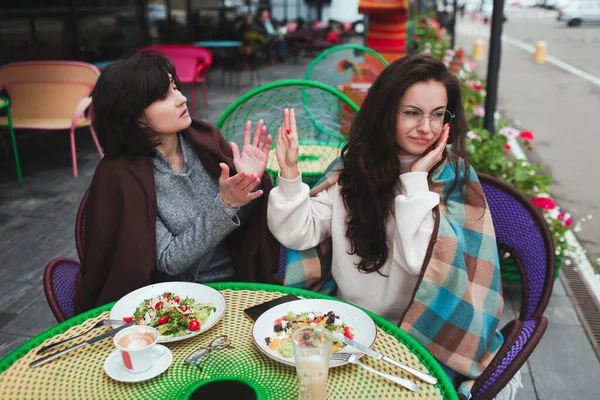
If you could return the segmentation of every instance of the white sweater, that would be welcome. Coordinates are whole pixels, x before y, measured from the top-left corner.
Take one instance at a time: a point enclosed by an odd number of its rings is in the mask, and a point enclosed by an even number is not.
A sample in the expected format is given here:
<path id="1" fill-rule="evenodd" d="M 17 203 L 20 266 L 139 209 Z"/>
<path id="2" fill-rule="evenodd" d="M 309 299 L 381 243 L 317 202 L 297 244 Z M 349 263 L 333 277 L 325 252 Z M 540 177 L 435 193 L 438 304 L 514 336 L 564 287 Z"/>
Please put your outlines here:
<path id="1" fill-rule="evenodd" d="M 350 243 L 346 236 L 347 215 L 338 183 L 313 197 L 309 197 L 309 187 L 301 181 L 301 177 L 291 181 L 279 177 L 279 186 L 270 191 L 267 216 L 269 228 L 282 245 L 294 250 L 305 250 L 316 246 L 327 238 L 332 237 L 332 274 L 338 286 L 338 297 L 376 313 L 394 323 L 399 321 L 408 305 L 417 282 L 434 227 L 433 208 L 439 204 L 439 195 L 429 191 L 426 172 L 407 172 L 416 157 L 400 157 L 401 164 L 400 187 L 395 198 L 395 212 L 387 222 L 388 243 L 392 243 L 387 261 L 380 271 L 384 276 L 376 272 L 366 274 L 358 271 L 359 256 L 350 255 Z"/>

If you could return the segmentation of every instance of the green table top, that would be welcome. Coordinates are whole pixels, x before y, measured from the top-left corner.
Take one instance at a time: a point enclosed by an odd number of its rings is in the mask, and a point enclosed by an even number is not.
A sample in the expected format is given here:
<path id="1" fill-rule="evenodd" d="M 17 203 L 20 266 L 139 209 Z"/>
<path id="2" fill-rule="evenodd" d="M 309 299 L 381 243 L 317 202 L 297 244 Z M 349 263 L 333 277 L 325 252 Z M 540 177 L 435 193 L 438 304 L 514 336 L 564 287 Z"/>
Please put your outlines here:
<path id="1" fill-rule="evenodd" d="M 106 318 L 114 303 L 105 305 L 74 317 L 50 329 L 22 345 L 0 361 L 0 392 L 11 398 L 93 397 L 98 398 L 186 398 L 201 384 L 218 379 L 234 379 L 246 381 L 256 390 L 259 399 L 290 398 L 297 394 L 297 380 L 294 369 L 269 359 L 260 352 L 251 339 L 251 322 L 241 314 L 246 307 L 287 294 L 294 294 L 300 297 L 339 300 L 319 293 L 283 286 L 247 283 L 217 283 L 208 285 L 222 292 L 227 300 L 227 310 L 221 322 L 203 334 L 168 346 L 174 354 L 173 363 L 165 373 L 149 381 L 133 384 L 115 382 L 106 376 L 102 368 L 103 361 L 114 348 L 110 339 L 78 350 L 33 370 L 27 366 L 35 357 L 36 348 L 48 340 L 69 330 L 69 335 L 84 331 L 98 320 Z M 374 348 L 413 366 L 427 371 L 440 381 L 434 386 L 428 385 L 380 361 L 366 358 L 362 361 L 385 372 L 398 374 L 413 381 L 422 388 L 420 393 L 413 393 L 350 364 L 330 370 L 328 399 L 407 398 L 430 398 L 459 399 L 448 378 L 434 358 L 410 336 L 383 318 L 366 311 L 379 328 Z M 202 372 L 191 366 L 184 365 L 182 361 L 192 351 L 204 346 L 219 334 L 228 334 L 236 347 L 235 354 L 222 349 L 218 357 L 212 355 L 205 361 Z M 100 328 L 87 337 L 99 335 Z"/>

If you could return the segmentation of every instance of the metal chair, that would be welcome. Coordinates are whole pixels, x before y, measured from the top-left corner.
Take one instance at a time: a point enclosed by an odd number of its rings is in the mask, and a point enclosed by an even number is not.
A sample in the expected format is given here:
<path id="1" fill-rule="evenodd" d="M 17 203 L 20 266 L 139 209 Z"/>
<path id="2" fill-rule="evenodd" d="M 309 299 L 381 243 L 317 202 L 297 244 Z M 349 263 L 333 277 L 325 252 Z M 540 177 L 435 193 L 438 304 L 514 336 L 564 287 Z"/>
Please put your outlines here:
<path id="1" fill-rule="evenodd" d="M 81 264 L 83 260 L 85 218 L 88 192 L 86 191 L 80 204 L 76 218 L 75 233 L 76 248 L 80 262 L 67 258 L 57 258 L 53 260 L 46 266 L 43 281 L 44 291 L 51 310 L 58 322 L 61 322 L 74 316 L 74 299 L 76 291 L 79 286 Z"/>
<path id="2" fill-rule="evenodd" d="M 522 366 L 538 344 L 547 327 L 547 318 L 543 315 L 551 295 L 554 280 L 555 258 L 554 245 L 550 231 L 543 217 L 533 204 L 520 192 L 513 187 L 496 178 L 482 174 L 478 174 L 493 220 L 497 242 L 501 252 L 510 252 L 517 261 L 521 277 L 523 300 L 519 317 L 506 325 L 501 331 L 505 340 L 503 345 L 489 366 L 476 381 L 471 391 L 473 398 L 482 400 L 493 399 Z"/>
<path id="3" fill-rule="evenodd" d="M 103 157 L 103 152 L 91 123 L 91 117 L 89 113 L 91 99 L 90 94 L 100 73 L 96 67 L 88 63 L 69 61 L 35 61 L 6 64 L 0 68 L 0 90 L 5 89 L 10 97 L 11 103 L 12 125 L 16 129 L 53 130 L 70 130 L 71 149 L 73 172 L 75 178 L 78 174 L 74 130 L 79 127 L 88 127 L 100 156 Z M 8 124 L 8 117 L 0 117 L 0 125 Z"/>
<path id="4" fill-rule="evenodd" d="M 283 80 L 264 85 L 252 90 L 241 97 L 228 108 L 219 119 L 216 126 L 227 140 L 236 142 L 238 146 L 242 145 L 244 126 L 249 119 L 255 122 L 263 118 L 269 134 L 273 135 L 273 148 L 275 147 L 277 129 L 281 124 L 284 108 L 294 108 L 297 122 L 300 146 L 299 160 L 305 182 L 312 184 L 321 176 L 329 164 L 340 154 L 341 148 L 345 143 L 352 119 L 358 112 L 358 107 L 346 96 L 338 90 L 318 82 L 303 80 Z M 276 183 L 279 169 L 274 149 L 269 156 L 267 171 Z"/>

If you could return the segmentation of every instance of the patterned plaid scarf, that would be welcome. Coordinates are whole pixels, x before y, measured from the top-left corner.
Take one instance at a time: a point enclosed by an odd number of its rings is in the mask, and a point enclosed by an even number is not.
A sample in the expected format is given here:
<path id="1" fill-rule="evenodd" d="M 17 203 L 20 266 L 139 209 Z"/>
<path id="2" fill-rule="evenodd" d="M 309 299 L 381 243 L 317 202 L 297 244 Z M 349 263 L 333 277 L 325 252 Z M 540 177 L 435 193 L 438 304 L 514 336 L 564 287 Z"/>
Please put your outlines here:
<path id="1" fill-rule="evenodd" d="M 429 188 L 440 195 L 440 205 L 434 209 L 435 226 L 418 283 L 412 300 L 399 324 L 400 328 L 417 340 L 438 360 L 457 372 L 471 379 L 476 379 L 487 367 L 503 343 L 503 337 L 497 329 L 503 306 L 499 262 L 494 230 L 491 215 L 475 171 L 471 169 L 466 202 L 461 196 L 457 187 L 451 191 L 456 172 L 453 166 L 445 159 L 429 176 Z M 286 285 L 329 293 L 335 291 L 335 283 L 331 276 L 331 238 L 315 248 L 301 252 L 288 250 L 285 280 Z M 335 184 L 343 167 L 343 161 L 339 157 L 328 168 L 323 177 L 311 191 L 313 196 Z M 469 392 L 474 380 L 469 380 L 462 384 L 458 392 Z"/>

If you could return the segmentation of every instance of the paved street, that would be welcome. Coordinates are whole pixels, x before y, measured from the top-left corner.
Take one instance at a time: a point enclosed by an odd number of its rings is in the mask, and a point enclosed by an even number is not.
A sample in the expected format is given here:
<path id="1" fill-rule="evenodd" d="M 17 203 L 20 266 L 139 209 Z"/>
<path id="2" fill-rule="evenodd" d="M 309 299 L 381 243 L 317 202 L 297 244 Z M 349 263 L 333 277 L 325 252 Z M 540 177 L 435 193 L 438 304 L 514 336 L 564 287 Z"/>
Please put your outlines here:
<path id="1" fill-rule="evenodd" d="M 600 131 L 598 127 L 598 111 L 600 107 L 600 86 L 548 63 L 539 65 L 532 62 L 532 54 L 504 41 L 502 48 L 501 71 L 499 85 L 499 110 L 519 128 L 530 130 L 536 135 L 535 151 L 527 157 L 547 165 L 546 171 L 554 176 L 555 183 L 551 190 L 565 211 L 570 212 L 577 219 L 591 215 L 595 218 L 585 223 L 577 236 L 589 253 L 592 261 L 600 256 L 600 188 L 597 184 L 598 180 L 597 171 L 600 166 L 597 150 L 600 145 Z M 532 47 L 539 40 L 548 42 L 548 54 L 585 72 L 600 78 L 600 25 L 583 26 L 576 28 L 568 28 L 565 23 L 556 21 L 557 12 L 539 9 L 507 7 L 508 22 L 504 24 L 504 35 L 512 42 Z M 485 39 L 487 52 L 490 27 L 466 18 L 457 25 L 457 43 L 470 54 L 476 39 Z M 478 69 L 485 77 L 487 53 L 486 57 Z"/>

